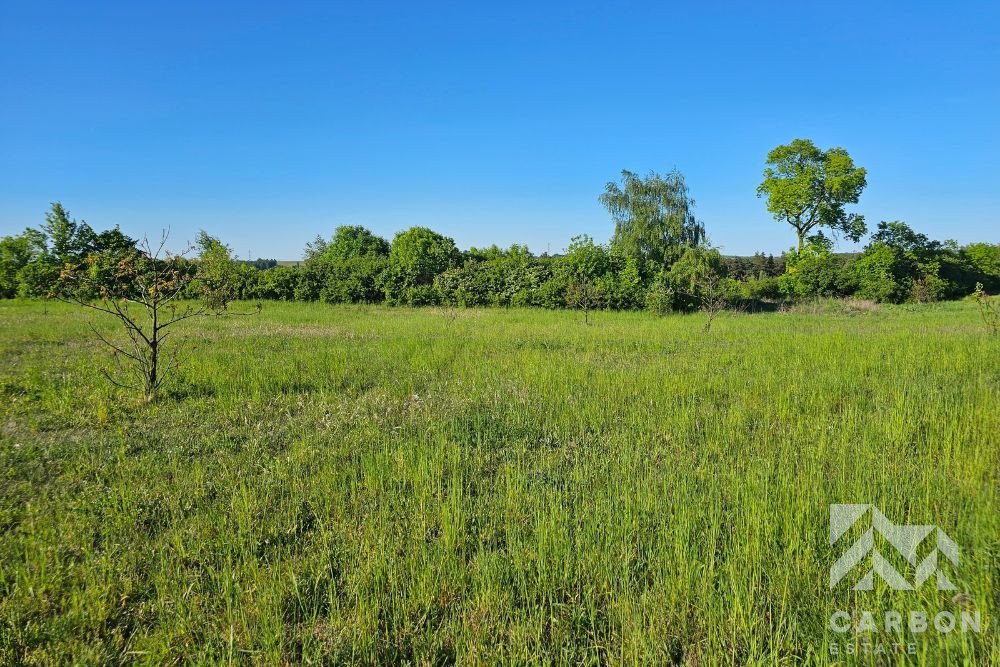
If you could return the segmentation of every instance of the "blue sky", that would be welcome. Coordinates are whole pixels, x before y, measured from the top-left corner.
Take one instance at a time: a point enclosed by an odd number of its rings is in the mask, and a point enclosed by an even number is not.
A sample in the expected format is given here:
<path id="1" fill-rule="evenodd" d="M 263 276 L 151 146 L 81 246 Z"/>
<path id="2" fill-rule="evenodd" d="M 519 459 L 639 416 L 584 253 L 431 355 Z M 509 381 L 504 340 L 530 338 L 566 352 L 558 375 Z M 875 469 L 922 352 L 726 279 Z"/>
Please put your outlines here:
<path id="1" fill-rule="evenodd" d="M 0 17 L 0 235 L 40 223 L 50 201 L 58 200 L 98 229 L 119 224 L 130 235 L 155 234 L 168 225 L 178 246 L 203 227 L 231 244 L 239 254 L 295 260 L 308 240 L 341 224 L 362 224 L 387 237 L 411 225 L 425 225 L 452 236 L 461 247 L 525 242 L 536 252 L 561 250 L 579 232 L 607 241 L 613 227 L 596 197 L 621 170 L 682 170 L 713 243 L 729 253 L 780 252 L 795 242 L 791 229 L 772 220 L 755 194 L 767 150 L 798 136 L 846 148 L 869 173 L 869 185 L 857 209 L 870 220 L 901 219 L 936 238 L 1000 242 L 1000 3 L 609 3 L 438 3 L 66 2 L 3 0 Z"/>

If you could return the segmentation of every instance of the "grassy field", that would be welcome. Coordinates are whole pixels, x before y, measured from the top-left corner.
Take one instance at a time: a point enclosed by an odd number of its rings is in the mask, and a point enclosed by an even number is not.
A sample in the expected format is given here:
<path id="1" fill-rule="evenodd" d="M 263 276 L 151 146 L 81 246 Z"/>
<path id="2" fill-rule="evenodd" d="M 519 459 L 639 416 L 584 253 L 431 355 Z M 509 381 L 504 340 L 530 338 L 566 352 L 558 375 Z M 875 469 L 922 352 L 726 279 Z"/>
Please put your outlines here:
<path id="1" fill-rule="evenodd" d="M 89 320 L 111 333 L 115 324 L 64 305 L 6 301 L 0 312 L 0 663 L 63 663 L 592 664 L 827 664 L 831 644 L 856 642 L 827 628 L 833 610 L 981 610 L 983 631 L 913 634 L 914 654 L 889 659 L 926 664 L 1000 664 L 995 615 L 1000 600 L 1000 338 L 987 336 L 972 305 L 948 304 L 858 312 L 830 306 L 811 312 L 721 316 L 706 335 L 702 315 L 657 317 L 642 313 L 596 313 L 587 327 L 573 311 L 402 309 L 268 303 L 258 316 L 187 322 L 183 334 L 195 351 L 164 397 L 149 406 L 110 386 L 96 371 L 108 357 L 87 326 Z M 828 541 L 830 503 L 873 503 L 896 523 L 937 524 L 962 548 L 960 565 L 947 571 L 960 596 L 926 585 L 914 591 L 829 589 L 829 569 L 844 548 Z"/>

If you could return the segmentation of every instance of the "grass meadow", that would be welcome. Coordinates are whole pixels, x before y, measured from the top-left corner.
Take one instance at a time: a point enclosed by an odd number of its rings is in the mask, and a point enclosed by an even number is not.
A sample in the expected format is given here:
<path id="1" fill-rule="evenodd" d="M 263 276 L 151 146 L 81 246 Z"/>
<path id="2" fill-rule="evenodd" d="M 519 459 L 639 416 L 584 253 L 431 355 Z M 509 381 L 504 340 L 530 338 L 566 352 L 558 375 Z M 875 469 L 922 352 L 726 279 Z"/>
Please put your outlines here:
<path id="1" fill-rule="evenodd" d="M 837 305 L 763 314 L 722 314 L 705 334 L 703 317 L 597 312 L 586 327 L 580 314 L 568 311 L 407 309 L 268 303 L 259 315 L 186 321 L 176 334 L 194 349 L 160 400 L 145 406 L 98 374 L 109 355 L 87 326 L 117 335 L 115 322 L 63 304 L 5 300 L 0 314 L 0 664 L 582 664 L 1000 664 L 995 615 L 1000 605 L 1000 339 L 987 334 L 971 304 L 953 303 L 856 311 Z M 844 547 L 828 542 L 830 503 L 873 503 L 896 523 L 937 524 L 961 547 L 961 563 L 948 571 L 958 595 L 926 585 L 913 592 L 829 588 L 829 570 Z M 827 628 L 830 614 L 835 610 L 981 610 L 983 631 L 912 634 L 910 654 L 843 656 L 843 645 L 899 636 L 836 634 Z"/>

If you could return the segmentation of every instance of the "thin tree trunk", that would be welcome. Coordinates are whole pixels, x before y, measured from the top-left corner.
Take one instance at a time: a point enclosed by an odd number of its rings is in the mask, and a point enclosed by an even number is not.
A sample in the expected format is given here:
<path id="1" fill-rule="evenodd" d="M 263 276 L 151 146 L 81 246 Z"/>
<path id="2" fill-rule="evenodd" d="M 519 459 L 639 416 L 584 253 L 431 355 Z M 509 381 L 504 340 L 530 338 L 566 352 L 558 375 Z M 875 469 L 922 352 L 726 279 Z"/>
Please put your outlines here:
<path id="1" fill-rule="evenodd" d="M 152 327 L 150 341 L 150 367 L 149 376 L 147 380 L 147 400 L 152 401 L 154 397 L 158 381 L 158 346 L 159 340 L 158 336 L 159 330 L 159 326 L 155 304 L 152 310 Z"/>

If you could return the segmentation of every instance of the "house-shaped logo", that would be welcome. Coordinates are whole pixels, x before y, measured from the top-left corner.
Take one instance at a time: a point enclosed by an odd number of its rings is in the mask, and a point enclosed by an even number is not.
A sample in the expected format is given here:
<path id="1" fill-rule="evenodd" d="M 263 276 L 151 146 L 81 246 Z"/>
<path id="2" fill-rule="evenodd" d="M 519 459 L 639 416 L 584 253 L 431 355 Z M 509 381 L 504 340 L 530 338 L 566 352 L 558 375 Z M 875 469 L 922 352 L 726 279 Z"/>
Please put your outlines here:
<path id="1" fill-rule="evenodd" d="M 858 521 L 871 519 L 867 529 L 835 562 L 830 571 L 830 587 L 834 588 L 857 567 L 863 574 L 852 590 L 871 590 L 874 586 L 874 576 L 878 574 L 893 590 L 913 590 L 934 577 L 938 590 L 955 590 L 955 586 L 938 567 L 940 556 L 957 566 L 959 558 L 959 547 L 939 528 L 933 525 L 895 525 L 874 506 L 867 504 L 832 504 L 830 508 L 830 544 L 835 546 Z M 913 582 L 901 574 L 879 551 L 875 544 L 876 532 L 915 569 Z M 934 548 L 918 563 L 918 547 L 928 538 L 935 540 Z"/>

